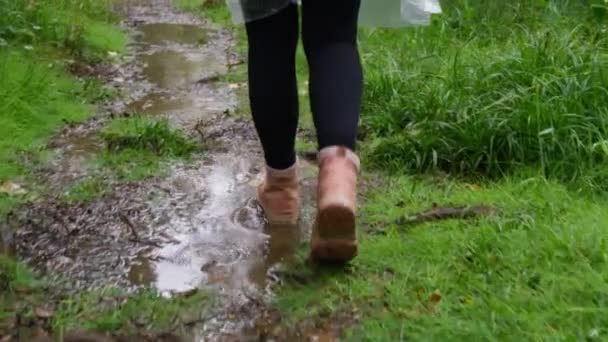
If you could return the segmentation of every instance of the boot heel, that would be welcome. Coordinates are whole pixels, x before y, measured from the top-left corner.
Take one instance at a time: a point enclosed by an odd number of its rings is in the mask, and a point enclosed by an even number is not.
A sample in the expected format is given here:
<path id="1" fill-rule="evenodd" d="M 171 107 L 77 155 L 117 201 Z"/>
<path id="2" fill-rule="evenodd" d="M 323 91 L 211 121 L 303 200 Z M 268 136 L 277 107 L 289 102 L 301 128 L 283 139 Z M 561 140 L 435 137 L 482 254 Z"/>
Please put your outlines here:
<path id="1" fill-rule="evenodd" d="M 258 187 L 257 194 L 258 201 L 263 210 L 268 223 L 275 225 L 280 225 L 285 224 L 294 225 L 298 223 L 300 205 L 297 163 L 290 168 L 283 170 L 277 170 L 267 167 L 266 169 L 263 183 Z"/>
<path id="2" fill-rule="evenodd" d="M 318 195 L 318 211 L 311 239 L 311 257 L 312 261 L 348 262 L 358 255 L 358 247 L 356 229 L 356 200 L 357 174 L 359 166 L 359 160 L 353 152 L 343 147 L 330 147 L 320 152 L 320 167 Z"/>
<path id="3" fill-rule="evenodd" d="M 356 239 L 355 228 L 356 220 L 355 213 L 351 211 L 348 207 L 336 204 L 319 210 L 318 217 L 318 229 L 320 238 L 325 239 L 337 239 L 354 240 Z"/>

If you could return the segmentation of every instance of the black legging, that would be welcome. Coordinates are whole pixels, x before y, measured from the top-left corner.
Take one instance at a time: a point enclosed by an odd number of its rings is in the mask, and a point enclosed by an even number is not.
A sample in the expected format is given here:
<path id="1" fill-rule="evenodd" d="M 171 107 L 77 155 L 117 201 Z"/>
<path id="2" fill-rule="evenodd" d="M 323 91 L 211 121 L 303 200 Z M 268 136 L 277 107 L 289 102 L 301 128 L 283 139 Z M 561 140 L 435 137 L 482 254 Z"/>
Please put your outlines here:
<path id="1" fill-rule="evenodd" d="M 360 0 L 302 0 L 302 22 L 304 48 L 310 69 L 310 101 L 320 149 L 328 146 L 341 145 L 354 150 L 359 119 L 363 79 L 357 44 L 357 31 Z M 274 15 L 246 24 L 249 47 L 249 73 L 250 101 L 254 122 L 263 147 L 267 164 L 274 169 L 284 169 L 293 165 L 296 159 L 294 146 L 298 122 L 298 89 L 296 77 L 295 57 L 299 33 L 298 6 L 292 5 Z"/>

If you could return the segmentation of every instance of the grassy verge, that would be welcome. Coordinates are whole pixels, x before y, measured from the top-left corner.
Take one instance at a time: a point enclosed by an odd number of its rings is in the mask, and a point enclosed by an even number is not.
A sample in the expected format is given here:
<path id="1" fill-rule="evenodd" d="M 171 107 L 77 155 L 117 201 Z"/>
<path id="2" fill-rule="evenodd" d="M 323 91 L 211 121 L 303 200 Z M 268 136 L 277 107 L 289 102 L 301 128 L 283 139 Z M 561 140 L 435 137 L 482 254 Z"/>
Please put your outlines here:
<path id="1" fill-rule="evenodd" d="M 395 177 L 388 184 L 368 192 L 365 201 L 360 257 L 347 270 L 298 268 L 295 279 L 309 279 L 304 282 L 291 281 L 278 297 L 278 307 L 295 321 L 313 317 L 329 317 L 344 312 L 362 317 L 358 325 L 347 332 L 348 339 L 354 341 L 435 340 L 582 340 L 588 337 L 604 337 L 608 334 L 605 308 L 608 261 L 604 252 L 607 243 L 605 223 L 608 204 L 605 199 L 574 194 L 561 185 L 536 178 L 524 180 L 510 179 L 483 186 L 466 184 L 452 180 L 431 181 L 426 178 Z M 494 215 L 470 220 L 444 220 L 415 225 L 406 223 L 408 217 L 431 208 L 432 203 L 451 206 L 487 205 L 498 209 Z"/>
<path id="2" fill-rule="evenodd" d="M 121 51 L 126 43 L 126 36 L 111 23 L 114 18 L 108 13 L 108 1 L 88 1 L 58 0 L 33 2 L 1 0 L 0 6 L 0 184 L 25 183 L 30 174 L 22 160 L 40 153 L 47 139 L 63 125 L 83 121 L 93 113 L 91 106 L 105 91 L 94 81 L 75 79 L 66 73 L 67 66 L 75 59 L 93 62 L 104 58 L 109 51 Z M 23 198 L 3 191 L 0 195 L 0 215 Z"/>
<path id="3" fill-rule="evenodd" d="M 76 182 L 69 187 L 63 194 L 62 199 L 70 203 L 83 203 L 99 197 L 110 191 L 112 182 L 134 182 L 161 175 L 169 161 L 178 160 L 188 161 L 192 154 L 202 151 L 202 147 L 189 138 L 180 130 L 172 128 L 167 121 L 136 116 L 128 118 L 116 119 L 109 122 L 99 133 L 103 142 L 104 148 L 90 161 L 95 165 L 90 176 Z"/>
<path id="4" fill-rule="evenodd" d="M 170 127 L 166 121 L 156 121 L 138 117 L 112 121 L 101 133 L 106 145 L 106 150 L 99 158 L 100 164 L 110 169 L 121 179 L 130 181 L 143 179 L 158 173 L 163 162 L 174 158 L 188 158 L 191 154 L 199 149 L 197 145 L 186 137 L 183 133 Z"/>
<path id="5" fill-rule="evenodd" d="M 150 290 L 143 290 L 133 294 L 127 294 L 115 289 L 110 288 L 93 292 L 85 292 L 73 295 L 63 295 L 60 290 L 53 289 L 53 285 L 39 280 L 24 267 L 9 259 L 0 256 L 0 307 L 0 336 L 8 336 L 20 326 L 27 327 L 29 321 L 32 331 L 41 328 L 51 332 L 59 339 L 73 331 L 93 331 L 118 335 L 134 336 L 140 333 L 164 333 L 168 331 L 183 333 L 180 329 L 184 323 L 196 321 L 200 316 L 207 298 L 205 293 L 197 292 L 184 296 L 167 299 Z M 21 338 L 27 338 L 27 332 L 21 331 Z"/>
<path id="6" fill-rule="evenodd" d="M 344 312 L 361 319 L 345 332 L 347 340 L 604 340 L 608 334 L 605 307 L 607 298 L 606 215 L 605 181 L 608 98 L 606 21 L 607 13 L 606 1 L 536 1 L 496 2 L 456 0 L 443 2 L 445 13 L 436 17 L 430 27 L 394 30 L 362 29 L 360 33 L 361 52 L 366 71 L 366 83 L 361 148 L 367 168 L 388 170 L 387 183 L 368 190 L 362 207 L 361 256 L 346 270 L 307 267 L 300 261 L 288 273 L 288 285 L 280 291 L 276 305 L 290 324 L 313 319 L 323 323 Z M 441 220 L 415 225 L 409 224 L 408 216 L 431 208 L 433 203 L 456 207 L 482 204 L 497 210 L 476 219 Z M 305 88 L 306 65 L 301 51 L 298 56 L 302 104 L 307 104 Z M 435 171 L 448 172 L 451 177 L 432 177 Z M 300 142 L 298 148 L 309 148 L 308 142 Z M 416 178 L 402 173 L 422 174 Z M 302 111 L 310 118 L 308 106 Z"/>
<path id="7" fill-rule="evenodd" d="M 363 127 L 368 139 L 368 158 L 375 165 L 397 171 L 405 169 L 420 173 L 435 169 L 464 175 L 479 174 L 486 176 L 499 177 L 527 166 L 539 169 L 548 177 L 568 182 L 579 180 L 594 188 L 605 187 L 606 141 L 608 134 L 608 93 L 604 91 L 608 85 L 606 72 L 608 41 L 602 32 L 607 28 L 606 3 L 602 1 L 573 1 L 507 2 L 455 1 L 444 4 L 445 13 L 435 19 L 431 27 L 398 31 L 380 30 L 364 31 L 361 38 L 364 62 L 367 68 L 367 83 Z"/>

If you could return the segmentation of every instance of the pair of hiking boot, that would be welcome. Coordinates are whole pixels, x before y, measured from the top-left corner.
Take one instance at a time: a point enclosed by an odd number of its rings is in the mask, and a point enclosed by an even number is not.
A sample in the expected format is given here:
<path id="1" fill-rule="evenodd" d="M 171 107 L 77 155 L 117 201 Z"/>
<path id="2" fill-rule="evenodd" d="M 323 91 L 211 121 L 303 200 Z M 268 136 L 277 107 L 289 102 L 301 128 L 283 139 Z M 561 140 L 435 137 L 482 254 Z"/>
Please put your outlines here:
<path id="1" fill-rule="evenodd" d="M 319 169 L 317 196 L 317 214 L 313 227 L 311 238 L 311 258 L 318 262 L 348 262 L 357 255 L 358 248 L 356 230 L 357 200 L 357 177 L 360 161 L 356 154 L 348 148 L 340 146 L 332 146 L 321 150 L 318 155 Z M 285 170 L 277 170 L 267 167 L 263 182 L 258 189 L 258 200 L 264 210 L 266 218 L 270 224 L 296 224 L 299 218 L 300 198 L 297 164 Z"/>

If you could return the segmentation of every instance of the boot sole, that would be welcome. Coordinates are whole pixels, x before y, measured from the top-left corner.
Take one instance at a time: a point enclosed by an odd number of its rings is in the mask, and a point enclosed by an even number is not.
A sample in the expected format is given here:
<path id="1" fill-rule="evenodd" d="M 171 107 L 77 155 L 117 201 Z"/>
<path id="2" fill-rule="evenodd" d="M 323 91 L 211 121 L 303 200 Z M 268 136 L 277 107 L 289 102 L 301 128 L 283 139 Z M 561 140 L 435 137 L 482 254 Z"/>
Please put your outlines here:
<path id="1" fill-rule="evenodd" d="M 266 221 L 271 225 L 297 225 L 298 221 L 299 221 L 299 217 L 279 217 L 281 216 L 274 217 L 270 217 L 267 215 L 265 215 Z"/>
<path id="2" fill-rule="evenodd" d="M 311 242 L 311 260 L 319 262 L 337 262 L 341 263 L 350 261 L 358 255 L 358 246 L 356 234 L 356 220 L 355 213 L 347 207 L 340 205 L 331 205 L 319 211 L 313 232 Z"/>
<path id="3" fill-rule="evenodd" d="M 260 196 L 259 191 L 256 195 L 256 199 L 263 212 L 265 218 L 268 223 L 272 225 L 296 225 L 299 220 L 299 209 L 300 203 L 297 204 L 297 212 L 292 214 L 287 214 L 279 215 L 271 214 L 271 212 L 264 207 L 263 201 L 260 200 Z"/>

